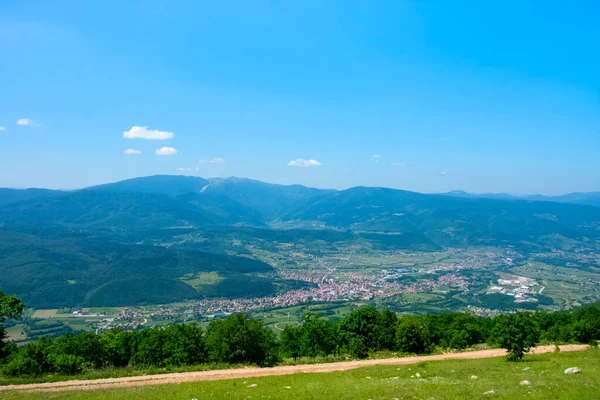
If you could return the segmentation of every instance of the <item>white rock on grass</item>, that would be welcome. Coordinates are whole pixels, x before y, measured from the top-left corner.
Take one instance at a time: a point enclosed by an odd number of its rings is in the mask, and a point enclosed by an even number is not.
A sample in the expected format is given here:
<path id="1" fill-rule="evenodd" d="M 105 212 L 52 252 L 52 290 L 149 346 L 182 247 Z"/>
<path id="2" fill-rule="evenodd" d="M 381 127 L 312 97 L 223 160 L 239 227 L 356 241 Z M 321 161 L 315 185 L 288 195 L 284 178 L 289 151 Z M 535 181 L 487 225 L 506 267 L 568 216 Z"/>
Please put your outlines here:
<path id="1" fill-rule="evenodd" d="M 257 387 L 257 384 L 252 384 L 246 387 L 251 388 Z"/>
<path id="2" fill-rule="evenodd" d="M 563 372 L 566 374 L 576 374 L 581 372 L 582 371 L 578 368 L 576 367 L 572 367 L 567 369 Z"/>
<path id="3" fill-rule="evenodd" d="M 532 384 L 527 380 L 524 380 L 520 382 L 520 386 L 521 385 L 527 386 Z"/>
<path id="4" fill-rule="evenodd" d="M 289 386 L 284 386 L 285 389 L 291 389 L 291 387 Z"/>
<path id="5" fill-rule="evenodd" d="M 491 395 L 495 394 L 495 392 L 493 389 L 486 392 L 484 392 L 484 395 Z"/>
<path id="6" fill-rule="evenodd" d="M 417 378 L 421 378 L 421 375 L 418 371 L 415 375 Z"/>
<path id="7" fill-rule="evenodd" d="M 477 376 L 473 375 L 471 377 L 472 380 L 476 380 L 479 378 Z"/>

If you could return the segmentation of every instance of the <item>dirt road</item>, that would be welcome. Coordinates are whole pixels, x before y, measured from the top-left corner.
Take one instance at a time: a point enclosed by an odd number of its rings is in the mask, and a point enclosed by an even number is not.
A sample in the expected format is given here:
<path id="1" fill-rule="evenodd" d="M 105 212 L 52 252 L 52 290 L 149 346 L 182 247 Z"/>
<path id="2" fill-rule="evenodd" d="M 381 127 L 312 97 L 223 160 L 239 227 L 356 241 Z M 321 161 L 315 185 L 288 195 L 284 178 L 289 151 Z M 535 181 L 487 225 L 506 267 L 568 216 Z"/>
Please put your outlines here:
<path id="1" fill-rule="evenodd" d="M 244 368 L 195 372 L 178 373 L 92 380 L 80 380 L 35 384 L 0 386 L 0 391 L 14 390 L 39 391 L 87 390 L 175 383 L 214 380 L 284 375 L 299 373 L 313 373 L 339 371 L 343 371 L 367 366 L 412 364 L 424 361 L 459 359 L 477 359 L 503 356 L 507 353 L 503 350 L 493 349 L 495 350 L 486 350 L 425 356 L 341 362 L 322 364 L 287 366 L 282 366 L 270 368 Z M 575 351 L 588 349 L 588 345 L 565 345 L 560 347 L 561 351 Z M 556 346 L 542 346 L 534 349 L 532 353 L 537 354 L 553 352 Z"/>

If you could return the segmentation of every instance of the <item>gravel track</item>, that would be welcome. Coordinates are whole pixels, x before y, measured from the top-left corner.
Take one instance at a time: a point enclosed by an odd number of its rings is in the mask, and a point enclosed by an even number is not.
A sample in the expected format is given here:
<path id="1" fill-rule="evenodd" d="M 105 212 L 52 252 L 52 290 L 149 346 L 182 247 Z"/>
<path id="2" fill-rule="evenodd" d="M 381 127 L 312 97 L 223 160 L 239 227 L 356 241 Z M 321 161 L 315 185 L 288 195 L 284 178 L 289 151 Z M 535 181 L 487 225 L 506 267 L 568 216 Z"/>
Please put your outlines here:
<path id="1" fill-rule="evenodd" d="M 426 361 L 460 359 L 476 359 L 506 356 L 506 351 L 499 349 L 485 350 L 424 356 L 353 361 L 303 365 L 281 366 L 270 368 L 261 368 L 257 367 L 219 370 L 164 374 L 90 380 L 77 380 L 47 383 L 0 386 L 0 392 L 9 390 L 45 392 L 50 391 L 85 390 L 103 389 L 189 382 L 270 376 L 286 375 L 298 373 L 318 373 L 348 370 L 363 367 L 381 365 L 393 365 L 412 364 Z M 587 349 L 588 345 L 564 345 L 560 347 L 561 351 L 578 351 Z M 547 353 L 555 351 L 555 345 L 537 347 L 530 353 L 537 354 Z"/>

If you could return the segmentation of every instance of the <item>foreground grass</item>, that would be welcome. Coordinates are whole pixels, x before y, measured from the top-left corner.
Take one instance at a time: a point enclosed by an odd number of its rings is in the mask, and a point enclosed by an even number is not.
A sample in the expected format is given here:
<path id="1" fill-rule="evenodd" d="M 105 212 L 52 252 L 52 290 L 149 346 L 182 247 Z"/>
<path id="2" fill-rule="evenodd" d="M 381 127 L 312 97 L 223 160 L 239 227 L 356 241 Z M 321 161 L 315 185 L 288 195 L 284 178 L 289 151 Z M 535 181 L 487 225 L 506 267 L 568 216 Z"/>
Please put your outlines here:
<path id="1" fill-rule="evenodd" d="M 113 367 L 98 369 L 91 369 L 76 375 L 44 374 L 40 376 L 26 377 L 13 377 L 0 375 L 0 386 L 35 383 L 56 382 L 72 380 L 90 380 L 108 378 L 115 378 L 185 372 L 191 372 L 226 369 L 232 369 L 248 367 L 257 367 L 253 364 L 208 363 L 194 365 L 164 368 L 158 367 L 133 367 L 117 368 Z M 346 361 L 352 361 L 351 357 L 347 355 L 331 355 L 311 358 L 305 357 L 295 360 L 288 358 L 282 360 L 278 365 L 295 365 L 318 364 Z M 404 357 L 414 355 L 405 353 L 386 351 L 379 351 L 370 353 L 369 359 L 379 359 Z M 472 350 L 482 350 L 490 347 L 486 345 L 477 345 Z M 430 354 L 440 354 L 443 350 L 437 349 Z"/>
<path id="2" fill-rule="evenodd" d="M 600 399 L 600 352 L 596 350 L 585 351 L 528 356 L 524 362 L 511 363 L 502 358 L 463 360 L 435 361 L 411 365 L 367 367 L 343 372 L 304 374 L 282 376 L 135 387 L 117 389 L 63 392 L 35 393 L 13 392 L 0 393 L 0 398 L 8 400 L 23 399 L 87 399 L 130 400 L 141 399 L 148 400 L 169 399 L 313 399 L 432 399 L 513 398 L 520 397 L 546 399 Z M 581 368 L 582 373 L 577 375 L 564 375 L 564 369 L 575 366 Z M 522 380 L 530 380 L 531 386 L 519 385 Z M 422 378 L 414 377 L 418 371 Z M 495 393 L 485 395 L 491 389 Z M 479 379 L 470 379 L 475 374 Z"/>

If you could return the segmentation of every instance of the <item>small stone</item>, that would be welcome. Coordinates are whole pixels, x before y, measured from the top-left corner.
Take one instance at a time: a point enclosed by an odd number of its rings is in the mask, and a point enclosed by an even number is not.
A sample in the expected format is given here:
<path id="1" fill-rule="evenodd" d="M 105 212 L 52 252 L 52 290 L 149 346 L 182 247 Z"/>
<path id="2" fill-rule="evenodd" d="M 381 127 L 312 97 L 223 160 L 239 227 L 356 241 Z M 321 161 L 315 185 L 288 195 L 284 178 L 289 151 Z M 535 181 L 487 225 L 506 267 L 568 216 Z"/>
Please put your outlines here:
<path id="1" fill-rule="evenodd" d="M 257 384 L 252 384 L 248 386 L 248 388 L 252 388 L 257 387 Z"/>
<path id="2" fill-rule="evenodd" d="M 490 390 L 486 392 L 484 392 L 484 395 L 490 395 L 495 394 L 495 392 L 492 388 L 492 390 Z"/>
<path id="3" fill-rule="evenodd" d="M 530 370 L 530 367 L 525 367 L 527 368 L 523 368 L 523 371 L 527 371 Z"/>
<path id="4" fill-rule="evenodd" d="M 578 368 L 576 367 L 572 367 L 567 369 L 563 372 L 566 374 L 576 374 L 581 372 L 582 371 Z"/>
<path id="5" fill-rule="evenodd" d="M 371 380 L 372 378 L 369 376 L 368 375 L 365 379 Z"/>
<path id="6" fill-rule="evenodd" d="M 418 371 L 415 375 L 417 378 L 421 378 L 421 375 Z"/>
<path id="7" fill-rule="evenodd" d="M 411 375 L 411 378 L 415 378 L 415 376 L 413 375 Z"/>
<path id="8" fill-rule="evenodd" d="M 473 375 L 471 377 L 472 380 L 476 380 L 479 378 L 477 376 Z"/>
<path id="9" fill-rule="evenodd" d="M 527 380 L 524 380 L 520 382 L 520 385 L 524 385 L 527 386 L 532 384 Z"/>
<path id="10" fill-rule="evenodd" d="M 284 386 L 285 389 L 291 389 L 291 387 L 289 386 Z"/>

